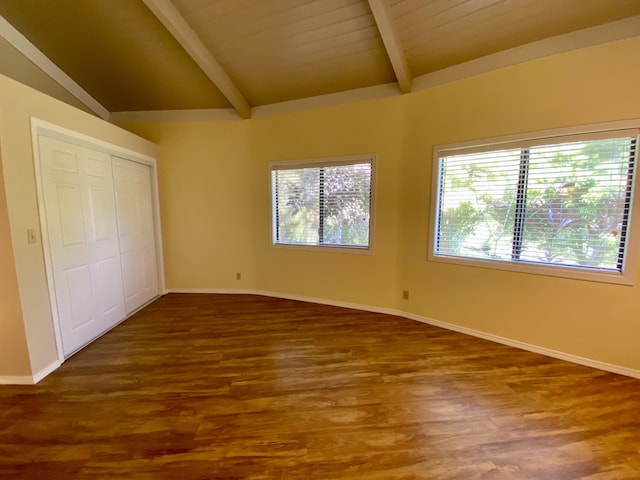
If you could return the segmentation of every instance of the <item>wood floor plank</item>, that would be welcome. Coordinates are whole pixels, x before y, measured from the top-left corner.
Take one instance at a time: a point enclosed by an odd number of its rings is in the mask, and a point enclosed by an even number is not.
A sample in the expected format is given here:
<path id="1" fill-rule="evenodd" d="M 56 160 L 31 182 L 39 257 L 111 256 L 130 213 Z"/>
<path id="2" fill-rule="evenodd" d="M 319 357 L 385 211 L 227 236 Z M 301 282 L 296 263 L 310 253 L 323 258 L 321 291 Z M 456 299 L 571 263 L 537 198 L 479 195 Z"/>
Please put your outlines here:
<path id="1" fill-rule="evenodd" d="M 561 479 L 619 480 L 640 478 L 640 381 L 580 366 L 392 316 L 260 296 L 173 294 L 164 296 L 80 352 L 36 386 L 0 386 L 0 478 L 85 480 L 90 479 L 307 479 L 452 479 Z"/>

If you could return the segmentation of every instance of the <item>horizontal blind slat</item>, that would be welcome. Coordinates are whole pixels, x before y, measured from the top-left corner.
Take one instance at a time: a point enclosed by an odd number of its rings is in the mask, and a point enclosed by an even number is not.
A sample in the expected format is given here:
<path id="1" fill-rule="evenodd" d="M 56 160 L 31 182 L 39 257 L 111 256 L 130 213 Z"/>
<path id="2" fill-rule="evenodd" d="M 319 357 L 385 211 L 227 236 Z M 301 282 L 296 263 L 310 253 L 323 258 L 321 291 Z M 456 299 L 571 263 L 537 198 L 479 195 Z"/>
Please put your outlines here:
<path id="1" fill-rule="evenodd" d="M 278 165 L 272 167 L 272 188 L 274 192 L 274 224 L 276 243 L 362 247 L 368 247 L 369 241 L 371 197 L 372 161 L 363 162 L 361 156 L 359 160 L 339 160 L 335 164 L 323 162 L 318 166 L 309 163 Z"/>
<path id="2" fill-rule="evenodd" d="M 436 246 L 436 254 L 509 261 L 512 253 L 517 196 L 524 196 L 522 249 L 515 260 L 551 264 L 568 264 L 607 270 L 618 270 L 625 245 L 625 225 L 628 221 L 631 198 L 630 177 L 637 144 L 627 131 L 619 135 L 599 136 L 595 140 L 572 136 L 569 142 L 555 143 L 542 139 L 522 143 L 519 148 L 490 151 L 470 148 L 453 155 L 445 155 L 440 158 L 440 181 Z M 518 184 L 522 158 L 526 158 L 527 165 L 526 182 Z"/>

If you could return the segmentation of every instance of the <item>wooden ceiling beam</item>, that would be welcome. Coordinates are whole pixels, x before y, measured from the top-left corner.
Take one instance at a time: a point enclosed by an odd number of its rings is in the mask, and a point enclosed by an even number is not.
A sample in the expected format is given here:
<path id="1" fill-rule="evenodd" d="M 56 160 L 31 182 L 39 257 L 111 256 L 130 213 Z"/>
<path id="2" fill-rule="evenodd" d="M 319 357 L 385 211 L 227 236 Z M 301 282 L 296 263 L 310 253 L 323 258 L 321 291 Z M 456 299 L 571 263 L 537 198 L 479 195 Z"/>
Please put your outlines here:
<path id="1" fill-rule="evenodd" d="M 0 36 L 47 75 L 88 108 L 104 120 L 109 120 L 110 116 L 110 112 L 100 103 L 70 77 L 34 45 L 0 14 Z"/>
<path id="2" fill-rule="evenodd" d="M 251 118 L 251 107 L 246 99 L 231 79 L 176 8 L 169 0 L 142 0 L 146 5 L 168 30 L 233 106 L 242 118 Z"/>
<path id="3" fill-rule="evenodd" d="M 396 25 L 391 16 L 386 0 L 368 0 L 368 2 L 387 52 L 387 54 L 391 63 L 397 80 L 402 93 L 407 93 L 411 91 L 412 81 L 412 77 L 399 36 Z"/>

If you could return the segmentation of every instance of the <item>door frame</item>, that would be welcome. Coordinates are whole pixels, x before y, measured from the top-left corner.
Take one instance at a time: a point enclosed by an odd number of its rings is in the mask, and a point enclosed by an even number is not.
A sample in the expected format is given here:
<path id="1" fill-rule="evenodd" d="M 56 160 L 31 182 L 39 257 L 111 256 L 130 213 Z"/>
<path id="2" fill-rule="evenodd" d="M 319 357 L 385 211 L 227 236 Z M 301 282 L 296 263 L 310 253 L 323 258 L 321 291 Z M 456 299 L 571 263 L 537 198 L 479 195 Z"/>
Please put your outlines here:
<path id="1" fill-rule="evenodd" d="M 160 208 L 156 158 L 47 122 L 36 118 L 31 117 L 31 135 L 35 173 L 39 222 L 47 283 L 58 357 L 60 364 L 64 362 L 65 358 L 62 347 L 62 338 L 53 278 L 53 268 L 44 200 L 44 191 L 39 144 L 39 137 L 44 136 L 102 152 L 149 166 L 151 170 L 152 204 L 154 221 L 154 232 L 156 243 L 157 278 L 160 295 L 167 294 L 165 283 Z M 126 315 L 123 320 L 127 318 L 132 315 Z"/>

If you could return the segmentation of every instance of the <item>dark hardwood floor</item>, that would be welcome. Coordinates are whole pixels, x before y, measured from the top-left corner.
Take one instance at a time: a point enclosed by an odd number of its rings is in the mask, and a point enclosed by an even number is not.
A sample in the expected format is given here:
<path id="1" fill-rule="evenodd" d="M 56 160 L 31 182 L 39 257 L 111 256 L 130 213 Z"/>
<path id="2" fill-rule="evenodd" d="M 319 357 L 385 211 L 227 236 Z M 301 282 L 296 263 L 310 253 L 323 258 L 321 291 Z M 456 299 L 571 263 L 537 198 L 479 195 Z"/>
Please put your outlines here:
<path id="1" fill-rule="evenodd" d="M 63 366 L 36 386 L 0 386 L 0 479 L 381 479 L 613 479 L 640 479 L 640 381 L 556 360 L 392 316 L 258 296 L 173 294 L 163 297 L 65 362 Z"/>

